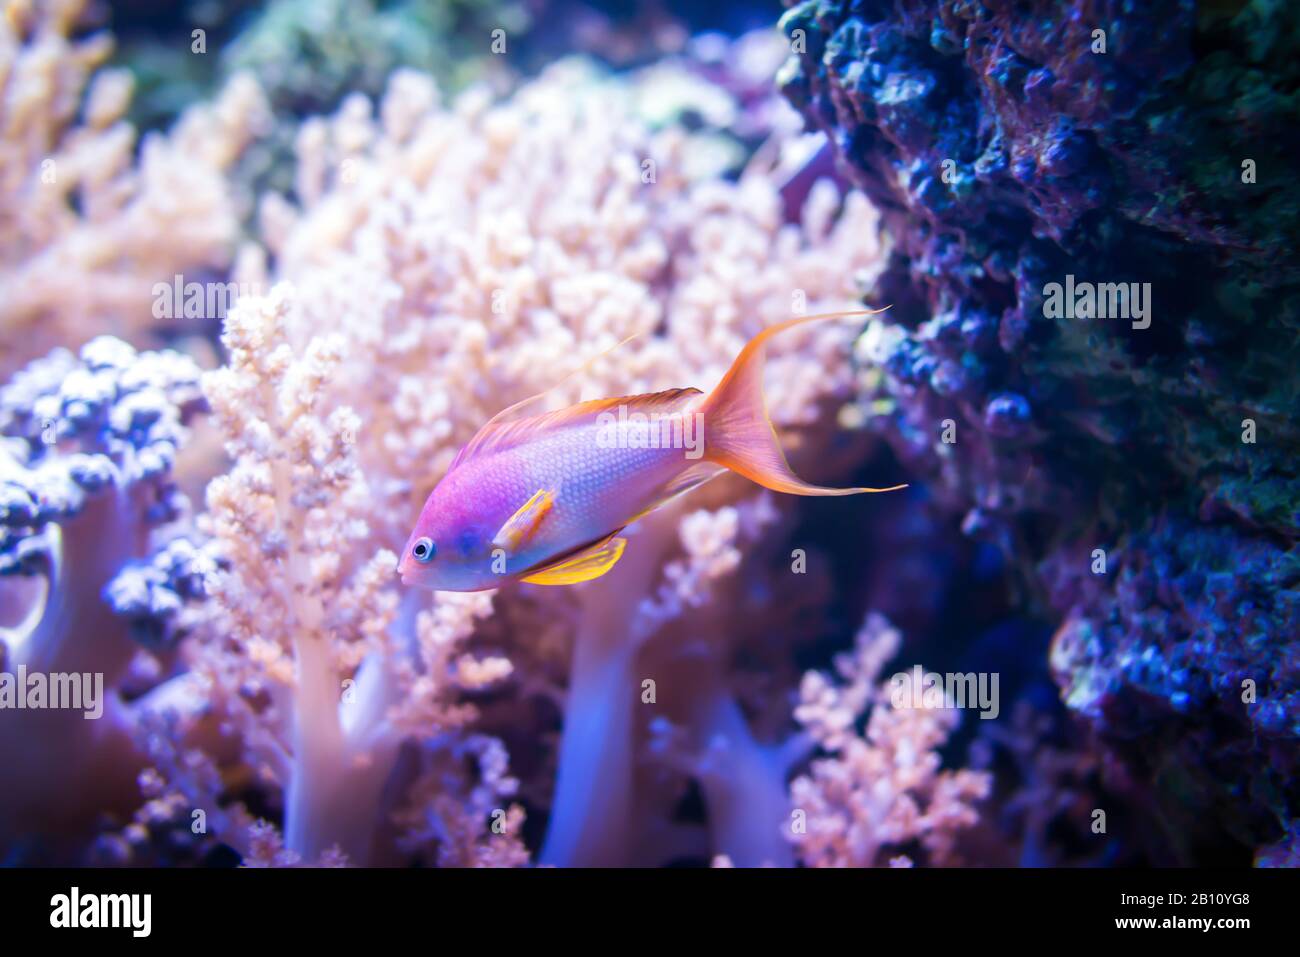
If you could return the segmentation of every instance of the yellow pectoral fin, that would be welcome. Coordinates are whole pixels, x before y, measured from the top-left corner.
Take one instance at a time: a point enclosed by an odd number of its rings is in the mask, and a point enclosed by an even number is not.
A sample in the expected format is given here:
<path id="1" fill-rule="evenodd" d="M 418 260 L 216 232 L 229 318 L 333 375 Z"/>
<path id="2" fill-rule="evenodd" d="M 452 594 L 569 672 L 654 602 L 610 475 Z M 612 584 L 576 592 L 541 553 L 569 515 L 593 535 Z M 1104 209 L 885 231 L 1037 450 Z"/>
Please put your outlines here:
<path id="1" fill-rule="evenodd" d="M 541 585 L 568 585 L 596 579 L 610 571 L 622 556 L 626 543 L 625 538 L 611 537 L 600 542 L 590 548 L 567 557 L 559 562 L 541 569 L 525 577 L 523 581 Z"/>
<path id="2" fill-rule="evenodd" d="M 555 496 L 552 491 L 542 489 L 537 492 L 503 524 L 492 540 L 493 548 L 503 548 L 507 553 L 514 554 L 534 535 L 543 519 L 553 506 Z"/>

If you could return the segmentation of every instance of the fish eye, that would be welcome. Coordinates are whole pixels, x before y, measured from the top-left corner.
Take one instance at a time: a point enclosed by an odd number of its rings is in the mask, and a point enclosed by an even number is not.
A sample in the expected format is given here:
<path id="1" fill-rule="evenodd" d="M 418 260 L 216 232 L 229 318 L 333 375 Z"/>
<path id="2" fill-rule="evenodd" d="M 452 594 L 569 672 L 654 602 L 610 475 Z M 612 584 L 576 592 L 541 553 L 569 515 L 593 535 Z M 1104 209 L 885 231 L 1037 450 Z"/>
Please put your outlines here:
<path id="1" fill-rule="evenodd" d="M 421 537 L 416 541 L 412 547 L 411 553 L 415 560 L 422 563 L 426 563 L 432 560 L 436 553 L 436 548 L 432 540 L 427 537 Z"/>

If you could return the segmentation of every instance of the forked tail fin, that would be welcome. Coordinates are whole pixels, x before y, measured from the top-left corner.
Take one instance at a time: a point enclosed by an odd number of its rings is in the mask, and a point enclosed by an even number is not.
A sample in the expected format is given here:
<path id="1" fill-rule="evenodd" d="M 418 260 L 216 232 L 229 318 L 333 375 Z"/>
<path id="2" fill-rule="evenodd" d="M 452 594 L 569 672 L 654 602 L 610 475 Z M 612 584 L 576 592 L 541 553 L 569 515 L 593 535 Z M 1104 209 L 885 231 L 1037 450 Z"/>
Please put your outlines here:
<path id="1" fill-rule="evenodd" d="M 774 491 L 809 496 L 835 496 L 903 489 L 906 485 L 883 488 L 831 488 L 812 485 L 801 480 L 790 468 L 768 415 L 762 386 L 765 346 L 768 339 L 782 331 L 812 321 L 870 315 L 885 311 L 881 310 L 860 310 L 799 317 L 770 326 L 759 333 L 744 347 L 719 385 L 698 407 L 704 414 L 704 457 Z"/>

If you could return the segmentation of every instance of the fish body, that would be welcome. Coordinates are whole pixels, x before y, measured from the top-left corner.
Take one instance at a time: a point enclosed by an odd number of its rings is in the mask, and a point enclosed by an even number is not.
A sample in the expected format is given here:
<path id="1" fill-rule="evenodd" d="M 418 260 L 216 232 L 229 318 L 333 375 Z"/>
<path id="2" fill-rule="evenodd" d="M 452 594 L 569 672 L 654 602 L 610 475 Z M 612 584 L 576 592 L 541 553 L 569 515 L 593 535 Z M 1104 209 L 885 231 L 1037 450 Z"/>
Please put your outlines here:
<path id="1" fill-rule="evenodd" d="M 730 468 L 772 489 L 798 494 L 839 495 L 884 489 L 828 489 L 806 484 L 789 470 L 765 410 L 761 389 L 762 347 L 768 337 L 781 329 L 816 319 L 868 313 L 804 317 L 767 328 L 746 346 L 720 385 L 708 396 L 693 388 L 583 402 L 555 412 L 500 421 L 511 409 L 485 425 L 464 449 L 429 496 L 404 549 L 398 569 L 405 583 L 442 590 L 469 591 L 497 588 L 511 579 L 565 585 L 597 577 L 611 569 L 623 552 L 617 533 L 641 516 Z"/>
<path id="2" fill-rule="evenodd" d="M 499 587 L 503 578 L 541 565 L 549 558 L 571 552 L 629 524 L 629 518 L 653 507 L 682 473 L 695 465 L 679 447 L 638 447 L 635 435 L 625 442 L 609 442 L 608 420 L 599 421 L 600 410 L 570 412 L 559 422 L 546 415 L 519 419 L 515 427 L 532 436 L 528 441 L 471 455 L 456 464 L 426 501 L 411 541 L 426 535 L 438 545 L 434 563 L 441 562 L 438 587 L 445 590 L 472 590 Z M 516 550 L 503 549 L 494 556 L 493 536 L 522 505 L 541 489 L 552 491 L 557 505 Z M 665 415 L 672 413 L 670 398 L 655 401 Z M 634 403 L 642 397 L 624 397 L 613 402 Z M 415 570 L 409 562 L 403 575 Z"/>

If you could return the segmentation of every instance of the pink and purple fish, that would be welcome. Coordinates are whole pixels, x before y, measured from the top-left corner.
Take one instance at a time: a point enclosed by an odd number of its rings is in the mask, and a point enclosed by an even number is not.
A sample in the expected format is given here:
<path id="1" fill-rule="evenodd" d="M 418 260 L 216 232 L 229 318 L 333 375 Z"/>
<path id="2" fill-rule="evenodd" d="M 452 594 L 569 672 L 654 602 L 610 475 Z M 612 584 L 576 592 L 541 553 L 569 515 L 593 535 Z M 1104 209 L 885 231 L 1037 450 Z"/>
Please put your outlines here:
<path id="1" fill-rule="evenodd" d="M 805 483 L 790 469 L 766 411 L 762 388 L 764 346 L 774 334 L 809 321 L 874 314 L 856 311 L 795 318 L 764 329 L 745 346 L 717 388 L 707 395 L 693 388 L 588 401 L 545 414 L 510 419 L 509 415 L 539 396 L 522 401 L 493 417 L 467 444 L 429 496 L 402 553 L 398 569 L 404 583 L 452 592 L 492 589 L 514 580 L 550 585 L 571 584 L 597 578 L 614 568 L 627 542 L 618 534 L 632 522 L 729 469 L 767 488 L 797 495 L 836 496 L 906 488 L 826 488 Z"/>

